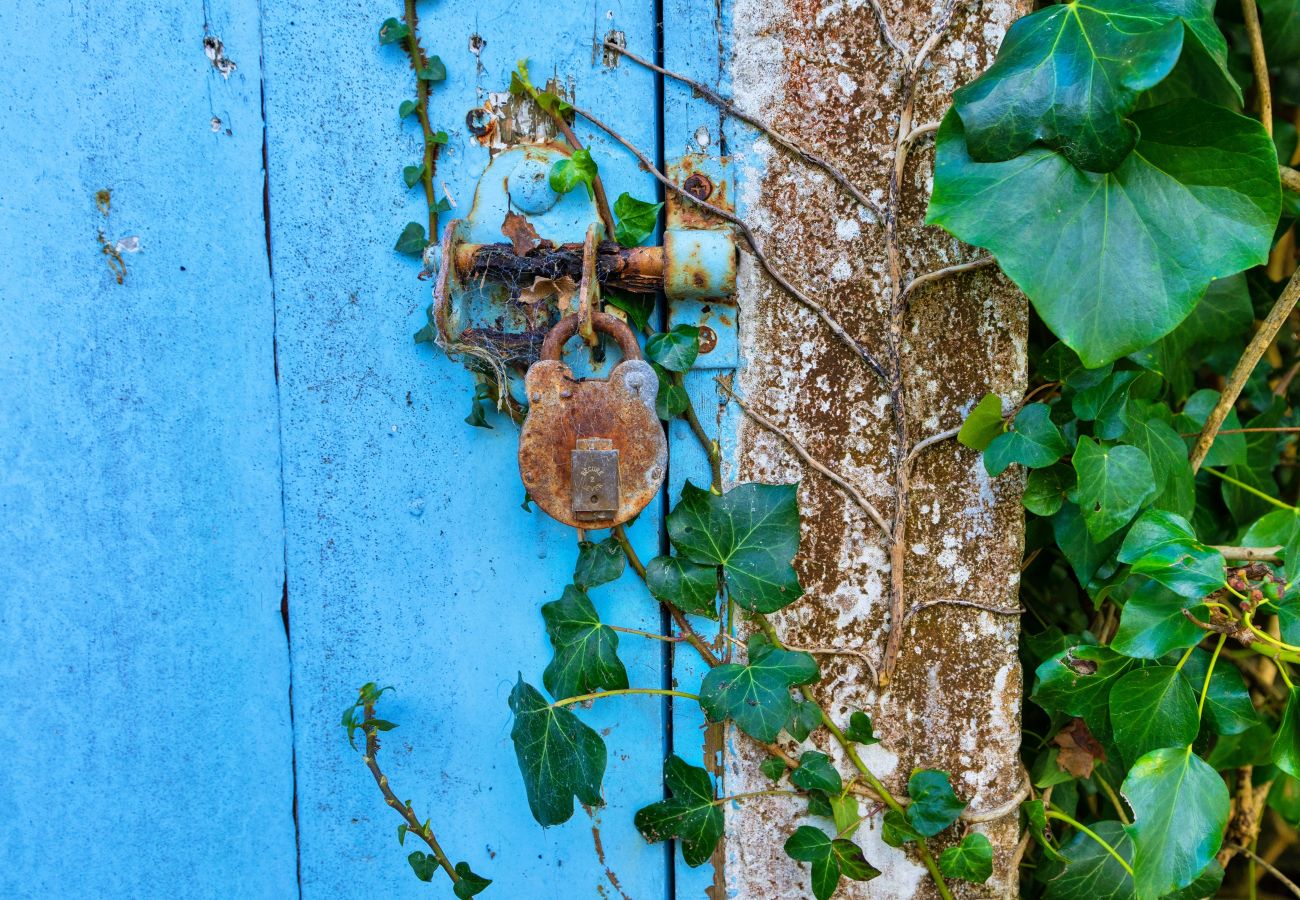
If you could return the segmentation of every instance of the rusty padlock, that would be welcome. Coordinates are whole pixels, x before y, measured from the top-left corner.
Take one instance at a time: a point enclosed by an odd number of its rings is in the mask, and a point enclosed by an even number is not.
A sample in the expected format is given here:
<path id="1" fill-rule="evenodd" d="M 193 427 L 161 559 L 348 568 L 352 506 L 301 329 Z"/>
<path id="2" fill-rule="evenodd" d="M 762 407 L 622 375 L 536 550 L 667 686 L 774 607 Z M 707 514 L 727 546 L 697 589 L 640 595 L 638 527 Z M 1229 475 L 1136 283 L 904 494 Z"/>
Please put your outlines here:
<path id="1" fill-rule="evenodd" d="M 551 517 L 580 529 L 605 529 L 627 522 L 643 509 L 658 492 L 666 472 L 667 442 L 655 409 L 659 378 L 645 360 L 630 326 L 614 316 L 593 311 L 590 321 L 594 329 L 616 339 L 624 359 L 614 366 L 607 379 L 577 379 L 561 358 L 562 346 L 579 331 L 579 316 L 572 315 L 560 320 L 543 341 L 539 359 L 524 376 L 530 406 L 520 435 L 519 460 L 521 476 L 531 498 Z"/>

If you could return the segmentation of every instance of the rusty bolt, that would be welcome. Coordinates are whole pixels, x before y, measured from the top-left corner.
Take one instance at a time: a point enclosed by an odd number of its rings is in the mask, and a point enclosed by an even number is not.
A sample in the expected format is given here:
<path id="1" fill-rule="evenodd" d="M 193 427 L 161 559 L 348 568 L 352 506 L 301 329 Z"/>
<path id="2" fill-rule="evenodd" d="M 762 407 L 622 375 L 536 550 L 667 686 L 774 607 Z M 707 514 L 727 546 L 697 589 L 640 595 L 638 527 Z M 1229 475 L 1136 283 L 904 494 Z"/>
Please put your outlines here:
<path id="1" fill-rule="evenodd" d="M 711 180 L 706 176 L 700 173 L 694 173 L 687 178 L 683 185 L 683 189 L 694 198 L 701 201 L 707 201 L 713 192 L 714 186 Z"/>
<path id="2" fill-rule="evenodd" d="M 699 333 L 698 337 L 700 354 L 707 354 L 717 347 L 718 337 L 715 331 L 710 327 L 702 324 L 699 328 Z"/>
<path id="3" fill-rule="evenodd" d="M 477 137 L 481 137 L 488 133 L 492 118 L 491 112 L 486 109 L 477 107 L 468 111 L 466 118 L 467 127 L 471 134 Z"/>

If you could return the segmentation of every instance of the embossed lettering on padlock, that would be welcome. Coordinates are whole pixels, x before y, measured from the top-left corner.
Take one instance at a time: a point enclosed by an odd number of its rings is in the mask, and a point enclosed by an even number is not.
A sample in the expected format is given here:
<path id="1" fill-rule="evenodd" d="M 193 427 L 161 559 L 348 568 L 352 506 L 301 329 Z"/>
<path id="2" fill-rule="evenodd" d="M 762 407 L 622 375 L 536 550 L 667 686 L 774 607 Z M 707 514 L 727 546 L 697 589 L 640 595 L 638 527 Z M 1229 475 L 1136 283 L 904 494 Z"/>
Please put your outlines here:
<path id="1" fill-rule="evenodd" d="M 570 368 L 559 359 L 563 344 L 577 332 L 578 316 L 563 318 L 547 336 L 538 359 L 524 378 L 530 407 L 521 432 L 519 453 L 520 473 L 531 497 L 546 513 L 564 523 L 586 529 L 605 529 L 629 521 L 655 497 L 666 473 L 667 443 L 654 407 L 659 381 L 651 366 L 643 360 L 634 335 L 624 322 L 608 314 L 592 313 L 593 328 L 616 339 L 624 356 L 605 379 L 575 379 Z"/>

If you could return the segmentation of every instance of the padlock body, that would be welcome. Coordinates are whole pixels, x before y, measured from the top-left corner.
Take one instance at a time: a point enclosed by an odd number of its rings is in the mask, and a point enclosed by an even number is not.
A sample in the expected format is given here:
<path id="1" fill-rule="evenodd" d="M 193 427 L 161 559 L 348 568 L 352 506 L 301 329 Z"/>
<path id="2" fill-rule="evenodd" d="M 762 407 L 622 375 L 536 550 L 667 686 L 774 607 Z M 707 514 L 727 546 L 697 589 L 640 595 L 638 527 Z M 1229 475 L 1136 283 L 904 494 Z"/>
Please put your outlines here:
<path id="1" fill-rule="evenodd" d="M 627 522 L 648 505 L 661 488 L 667 465 L 667 442 L 654 407 L 659 381 L 651 366 L 642 360 L 625 360 L 615 365 L 608 379 L 575 380 L 569 367 L 557 360 L 542 360 L 531 366 L 524 381 L 530 407 L 520 435 L 519 460 L 521 476 L 532 500 L 550 516 L 571 526 L 592 530 L 609 528 Z"/>

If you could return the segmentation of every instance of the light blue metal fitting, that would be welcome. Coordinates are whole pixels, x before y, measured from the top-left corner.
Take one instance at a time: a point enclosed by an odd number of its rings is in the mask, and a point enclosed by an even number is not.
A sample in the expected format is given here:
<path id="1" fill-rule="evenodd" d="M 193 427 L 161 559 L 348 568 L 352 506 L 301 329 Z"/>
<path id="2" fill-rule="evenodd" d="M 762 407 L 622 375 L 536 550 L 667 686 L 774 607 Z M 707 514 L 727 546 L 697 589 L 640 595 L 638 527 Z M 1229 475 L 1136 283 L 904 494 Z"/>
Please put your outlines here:
<path id="1" fill-rule="evenodd" d="M 664 293 L 669 300 L 681 300 L 730 297 L 735 292 L 736 269 L 736 247 L 730 231 L 695 229 L 669 229 L 664 232 Z"/>

